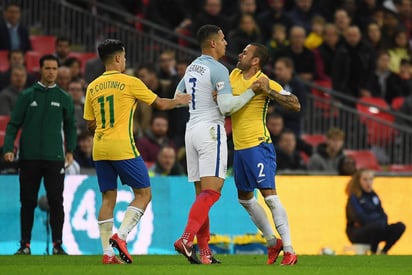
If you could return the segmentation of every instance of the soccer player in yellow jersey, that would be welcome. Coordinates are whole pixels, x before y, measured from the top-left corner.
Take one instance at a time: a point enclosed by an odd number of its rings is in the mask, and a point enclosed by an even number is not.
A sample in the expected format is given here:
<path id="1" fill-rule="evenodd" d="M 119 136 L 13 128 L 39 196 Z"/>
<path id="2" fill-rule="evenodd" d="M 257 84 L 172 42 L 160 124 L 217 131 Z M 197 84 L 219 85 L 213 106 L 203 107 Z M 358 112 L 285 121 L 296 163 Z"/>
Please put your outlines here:
<path id="1" fill-rule="evenodd" d="M 238 192 L 238 198 L 240 203 L 246 210 L 255 224 L 263 233 L 268 245 L 268 264 L 274 264 L 281 250 L 285 250 L 281 265 L 292 265 L 297 263 L 297 257 L 292 247 L 287 216 L 286 212 L 280 201 L 276 191 L 275 181 L 276 161 L 276 154 L 266 124 L 266 116 L 268 104 L 271 99 L 276 101 L 283 106 L 292 110 L 300 111 L 300 104 L 296 96 L 284 90 L 277 82 L 271 80 L 260 70 L 268 60 L 268 51 L 263 45 L 256 43 L 248 44 L 239 55 L 237 66 L 230 74 L 230 81 L 234 96 L 242 94 L 250 85 L 256 81 L 260 83 L 261 88 L 264 92 L 255 96 L 242 108 L 231 116 L 232 120 L 232 130 L 234 142 L 234 177 Z M 259 189 L 271 211 L 276 228 L 282 240 L 277 240 L 263 208 L 257 201 L 253 194 L 255 188 Z"/>
<path id="2" fill-rule="evenodd" d="M 143 160 L 140 156 L 133 139 L 133 116 L 138 100 L 162 110 L 172 109 L 180 105 L 187 105 L 192 97 L 187 94 L 176 94 L 174 99 L 160 98 L 150 90 L 146 86 L 140 79 L 123 74 L 126 64 L 124 44 L 120 40 L 107 39 L 100 44 L 98 48 L 99 56 L 105 66 L 105 72 L 88 85 L 85 103 L 84 118 L 87 122 L 88 128 L 94 133 L 93 156 L 95 163 L 99 187 L 102 194 L 102 205 L 99 212 L 98 221 L 101 239 L 104 253 L 102 263 L 107 264 L 118 264 L 123 262 L 116 258 L 112 246 L 118 249 L 121 259 L 127 263 L 131 263 L 132 259 L 127 249 L 126 239 L 128 234 L 139 221 L 151 199 L 151 192 L 148 172 Z M 113 221 L 113 213 L 116 202 L 117 190 L 117 179 L 118 175 L 122 183 L 130 186 L 134 193 L 134 197 L 127 209 L 123 220 L 117 234 L 112 235 Z"/>

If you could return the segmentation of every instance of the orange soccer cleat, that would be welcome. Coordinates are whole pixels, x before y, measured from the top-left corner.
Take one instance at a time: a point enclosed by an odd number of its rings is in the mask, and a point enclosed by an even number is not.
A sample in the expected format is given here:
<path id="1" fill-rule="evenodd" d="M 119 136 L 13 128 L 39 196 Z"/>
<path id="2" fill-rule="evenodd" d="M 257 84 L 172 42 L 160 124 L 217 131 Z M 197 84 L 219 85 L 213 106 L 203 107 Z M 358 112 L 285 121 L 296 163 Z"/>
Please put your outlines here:
<path id="1" fill-rule="evenodd" d="M 104 256 L 103 254 L 102 263 L 105 264 L 123 264 L 125 263 L 120 260 L 115 256 L 110 256 L 105 254 Z"/>
<path id="2" fill-rule="evenodd" d="M 197 257 L 196 252 L 191 243 L 185 242 L 183 238 L 179 238 L 174 244 L 175 250 L 181 254 L 186 257 L 191 264 L 201 264 L 201 262 Z"/>
<path id="3" fill-rule="evenodd" d="M 132 258 L 127 249 L 127 244 L 125 240 L 120 239 L 117 233 L 111 237 L 109 241 L 112 247 L 118 249 L 120 257 L 123 261 L 129 264 L 133 262 Z"/>
<path id="4" fill-rule="evenodd" d="M 298 259 L 297 260 L 297 255 L 293 253 L 287 252 L 286 253 L 285 251 L 284 256 L 282 260 L 281 265 L 293 265 L 297 263 Z"/>
<path id="5" fill-rule="evenodd" d="M 283 248 L 283 244 L 281 239 L 277 239 L 276 244 L 273 246 L 268 247 L 268 255 L 267 264 L 274 264 L 276 261 L 278 257 L 280 252 L 281 252 Z"/>

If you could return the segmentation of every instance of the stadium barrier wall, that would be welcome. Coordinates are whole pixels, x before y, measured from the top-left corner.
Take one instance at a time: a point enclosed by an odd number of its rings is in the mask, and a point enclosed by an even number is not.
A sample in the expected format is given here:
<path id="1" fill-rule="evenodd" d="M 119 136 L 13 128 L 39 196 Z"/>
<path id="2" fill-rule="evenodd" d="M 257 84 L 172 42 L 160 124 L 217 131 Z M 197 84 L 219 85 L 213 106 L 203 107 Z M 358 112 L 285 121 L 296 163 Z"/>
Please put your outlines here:
<path id="1" fill-rule="evenodd" d="M 328 176 L 277 176 L 277 187 L 280 197 L 288 213 L 294 247 L 299 254 L 319 254 L 322 248 L 330 248 L 338 254 L 347 254 L 350 244 L 345 235 L 345 212 L 346 196 L 344 192 L 348 177 Z M 174 254 L 173 243 L 181 234 L 185 225 L 189 209 L 195 196 L 193 184 L 187 182 L 187 177 L 152 177 L 153 199 L 138 227 L 131 232 L 128 238 L 128 246 L 131 254 Z M 65 220 L 63 236 L 63 242 L 68 254 L 101 254 L 101 246 L 97 222 L 97 216 L 101 201 L 101 197 L 95 176 L 66 176 L 64 194 Z M 402 221 L 408 226 L 405 234 L 390 252 L 390 254 L 412 254 L 411 216 L 412 208 L 410 201 L 412 193 L 412 182 L 410 178 L 400 178 L 384 177 L 375 179 L 375 188 L 380 196 L 384 207 L 389 217 L 389 222 Z M 254 234 L 258 232 L 247 214 L 238 203 L 233 178 L 228 178 L 223 189 L 222 197 L 211 210 L 211 232 L 221 235 L 234 236 L 250 233 Z M 17 176 L 0 176 L 2 191 L 0 195 L 0 219 L 2 223 L 0 230 L 0 254 L 13 254 L 17 249 L 20 236 L 19 201 L 19 184 Z M 46 254 L 47 240 L 51 241 L 46 232 L 47 214 L 36 207 L 31 247 L 33 254 Z M 118 201 L 114 218 L 116 230 L 119 225 L 132 194 L 123 186 L 119 184 Z M 39 197 L 45 194 L 43 186 L 39 193 Z"/>

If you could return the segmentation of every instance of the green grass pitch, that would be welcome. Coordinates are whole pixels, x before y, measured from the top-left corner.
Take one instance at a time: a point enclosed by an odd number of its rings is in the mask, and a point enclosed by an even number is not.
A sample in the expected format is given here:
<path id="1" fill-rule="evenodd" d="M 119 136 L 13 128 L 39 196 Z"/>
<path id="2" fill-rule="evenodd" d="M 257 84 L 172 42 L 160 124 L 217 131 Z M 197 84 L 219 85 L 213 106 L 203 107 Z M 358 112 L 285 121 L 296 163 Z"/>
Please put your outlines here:
<path id="1" fill-rule="evenodd" d="M 101 256 L 0 256 L 0 274 L 58 274 L 96 274 L 100 275 L 107 274 L 115 275 L 126 274 L 198 274 L 206 275 L 233 274 L 237 275 L 242 274 L 256 275 L 261 274 L 329 274 L 335 275 L 342 274 L 364 274 L 368 275 L 377 274 L 412 274 L 412 256 L 299 256 L 297 266 L 280 266 L 281 257 L 274 265 L 265 265 L 266 255 L 217 255 L 223 264 L 215 265 L 190 265 L 182 255 L 145 255 L 139 256 L 135 255 L 133 264 L 115 265 L 101 265 Z"/>

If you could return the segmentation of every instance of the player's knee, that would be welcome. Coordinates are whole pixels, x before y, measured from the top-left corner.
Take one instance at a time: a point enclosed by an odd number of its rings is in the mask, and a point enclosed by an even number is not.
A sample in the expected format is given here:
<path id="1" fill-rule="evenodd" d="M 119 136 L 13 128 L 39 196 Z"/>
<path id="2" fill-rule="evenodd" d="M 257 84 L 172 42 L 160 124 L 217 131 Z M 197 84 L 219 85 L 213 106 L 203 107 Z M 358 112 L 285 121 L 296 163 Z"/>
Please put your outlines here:
<path id="1" fill-rule="evenodd" d="M 238 200 L 241 205 L 245 208 L 248 209 L 253 207 L 257 202 L 256 198 L 253 197 L 253 198 L 245 200 L 244 199 L 240 199 Z"/>

